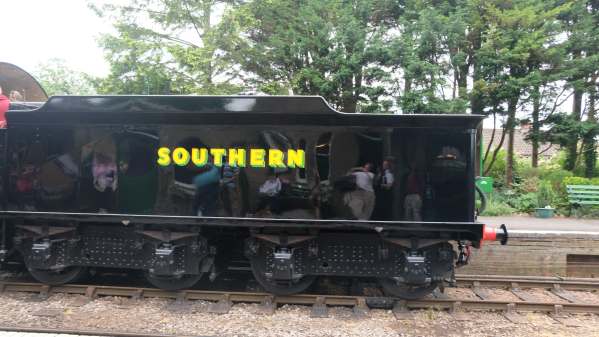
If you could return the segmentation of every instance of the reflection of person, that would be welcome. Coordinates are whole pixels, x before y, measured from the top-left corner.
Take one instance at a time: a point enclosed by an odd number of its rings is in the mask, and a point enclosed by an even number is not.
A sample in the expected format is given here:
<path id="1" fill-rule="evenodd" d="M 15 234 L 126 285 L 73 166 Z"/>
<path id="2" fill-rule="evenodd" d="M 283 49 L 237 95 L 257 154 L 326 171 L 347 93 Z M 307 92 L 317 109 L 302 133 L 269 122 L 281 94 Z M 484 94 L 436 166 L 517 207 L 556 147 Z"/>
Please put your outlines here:
<path id="1" fill-rule="evenodd" d="M 355 176 L 356 182 L 356 188 L 355 190 L 345 194 L 344 199 L 345 204 L 350 208 L 353 215 L 356 219 L 363 220 L 367 220 L 371 217 L 375 204 L 375 195 L 373 186 L 374 178 L 374 174 L 371 172 L 372 168 L 372 163 L 366 163 L 364 166 L 353 172 L 351 174 Z"/>
<path id="2" fill-rule="evenodd" d="M 198 216 L 212 216 L 216 210 L 220 187 L 220 170 L 212 164 L 210 164 L 205 167 L 206 168 L 193 178 L 193 183 L 196 189 L 194 204 L 194 214 Z"/>
<path id="3" fill-rule="evenodd" d="M 273 174 L 268 177 L 268 179 L 259 187 L 259 201 L 255 213 L 264 210 L 268 207 L 271 213 L 278 214 L 280 211 L 280 203 L 278 199 L 280 193 L 282 189 L 282 182 L 278 174 Z"/>
<path id="4" fill-rule="evenodd" d="M 5 115 L 6 111 L 8 111 L 10 103 L 9 99 L 4 95 L 3 94 L 2 88 L 0 85 L 0 128 L 5 128 L 6 126 L 6 120 Z"/>
<path id="5" fill-rule="evenodd" d="M 116 145 L 114 141 L 111 137 L 107 137 L 93 144 L 92 170 L 93 184 L 96 191 L 96 200 L 99 212 L 104 213 L 115 208 L 116 198 L 115 193 L 117 189 L 118 181 L 118 177 L 116 157 Z"/>
<path id="6" fill-rule="evenodd" d="M 30 211 L 35 210 L 34 191 L 35 186 L 37 183 L 37 171 L 34 165 L 26 164 L 22 169 L 16 180 L 17 201 L 20 209 Z"/>
<path id="7" fill-rule="evenodd" d="M 392 215 L 393 195 L 392 189 L 394 184 L 394 177 L 390 160 L 387 159 L 382 162 L 381 169 L 377 175 L 376 179 L 377 183 L 376 204 L 376 210 L 375 212 L 380 220 L 391 220 Z"/>
<path id="8" fill-rule="evenodd" d="M 222 177 L 221 182 L 222 188 L 221 192 L 222 196 L 221 199 L 223 202 L 223 206 L 228 216 L 235 216 L 239 215 L 240 209 L 240 196 L 238 190 L 238 186 L 239 168 L 231 166 L 226 161 L 222 168 Z"/>
<path id="9" fill-rule="evenodd" d="M 12 102 L 21 102 L 23 101 L 23 97 L 20 92 L 16 90 L 13 90 L 10 92 L 9 99 Z"/>
<path id="10" fill-rule="evenodd" d="M 423 189 L 421 180 L 416 171 L 413 164 L 407 179 L 406 188 L 406 196 L 404 200 L 404 216 L 405 220 L 422 221 L 421 211 L 422 209 L 422 193 Z"/>

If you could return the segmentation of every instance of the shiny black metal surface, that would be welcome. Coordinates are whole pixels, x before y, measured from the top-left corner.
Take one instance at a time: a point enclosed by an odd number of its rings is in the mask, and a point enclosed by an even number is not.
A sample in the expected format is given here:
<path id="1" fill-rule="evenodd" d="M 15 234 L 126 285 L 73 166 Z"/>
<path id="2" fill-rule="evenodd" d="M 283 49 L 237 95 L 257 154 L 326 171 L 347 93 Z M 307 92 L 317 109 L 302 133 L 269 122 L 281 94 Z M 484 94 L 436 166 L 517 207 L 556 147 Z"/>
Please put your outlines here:
<path id="1" fill-rule="evenodd" d="M 174 277 L 165 281 L 177 287 L 177 276 L 214 272 L 215 265 L 244 249 L 262 275 L 263 282 L 290 282 L 288 291 L 308 282 L 305 274 L 375 276 L 431 284 L 451 275 L 451 248 L 446 241 L 467 241 L 478 247 L 484 225 L 475 222 L 474 201 L 475 131 L 483 117 L 475 115 L 416 115 L 346 114 L 332 110 L 321 97 L 217 97 L 101 96 L 97 97 L 54 97 L 37 109 L 8 112 L 8 129 L 3 131 L 0 193 L 2 197 L 3 249 L 17 247 L 31 268 L 44 272 L 72 266 L 120 267 L 146 270 L 154 276 Z M 372 268 L 354 272 L 352 264 L 365 262 L 360 254 L 372 255 Z M 390 266 L 411 265 L 405 275 Z M 263 248 L 249 255 L 247 244 Z M 319 251 L 323 253 L 306 260 L 299 253 L 313 254 Z M 335 239 L 343 237 L 343 243 L 336 244 Z"/>

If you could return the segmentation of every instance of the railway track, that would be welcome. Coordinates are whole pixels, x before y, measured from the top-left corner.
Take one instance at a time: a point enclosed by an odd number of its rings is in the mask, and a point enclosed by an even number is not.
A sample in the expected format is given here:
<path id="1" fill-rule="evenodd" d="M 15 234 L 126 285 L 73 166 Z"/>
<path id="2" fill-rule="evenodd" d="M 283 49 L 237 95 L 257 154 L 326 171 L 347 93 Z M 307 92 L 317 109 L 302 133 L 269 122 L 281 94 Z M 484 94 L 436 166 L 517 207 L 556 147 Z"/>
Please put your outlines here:
<path id="1" fill-rule="evenodd" d="M 424 299 L 406 301 L 387 297 L 350 296 L 318 294 L 303 294 L 284 296 L 274 296 L 270 294 L 257 292 L 211 291 L 200 290 L 168 291 L 152 288 L 81 285 L 75 284 L 52 286 L 36 283 L 12 282 L 0 282 L 0 292 L 20 292 L 35 293 L 41 300 L 57 293 L 82 295 L 89 301 L 101 296 L 118 296 L 138 300 L 144 298 L 168 298 L 176 300 L 172 308 L 184 309 L 191 301 L 198 300 L 211 302 L 207 310 L 212 313 L 223 314 L 228 312 L 234 303 L 259 303 L 260 312 L 273 313 L 278 305 L 288 304 L 295 305 L 312 305 L 311 317 L 326 317 L 328 306 L 339 306 L 352 307 L 356 316 L 365 316 L 370 308 L 393 308 L 398 318 L 406 315 L 412 309 L 425 309 L 432 308 L 454 312 L 473 310 L 484 310 L 503 311 L 511 315 L 521 311 L 531 311 L 551 313 L 557 315 L 568 313 L 590 313 L 599 314 L 599 305 L 582 301 L 571 291 L 581 291 L 588 292 L 599 291 L 599 279 L 560 278 L 546 277 L 515 277 L 462 275 L 456 278 L 458 287 L 470 288 L 477 298 L 454 298 L 438 292 Z M 555 295 L 556 300 L 548 301 L 540 301 L 524 289 L 539 289 L 548 290 Z M 516 296 L 519 300 L 498 300 L 493 298 L 493 288 L 499 288 L 507 290 Z"/>
<path id="2" fill-rule="evenodd" d="M 186 312 L 191 309 L 194 301 L 207 301 L 202 306 L 207 313 L 227 314 L 235 303 L 257 303 L 256 309 L 258 313 L 274 314 L 278 305 L 286 304 L 311 306 L 310 316 L 315 318 L 328 317 L 328 307 L 351 307 L 355 319 L 368 317 L 370 308 L 381 308 L 392 309 L 395 318 L 399 320 L 409 320 L 414 318 L 413 309 L 425 309 L 446 310 L 457 320 L 467 320 L 471 317 L 466 312 L 477 310 L 501 312 L 507 319 L 515 323 L 527 323 L 527 318 L 520 312 L 544 312 L 565 325 L 569 325 L 571 313 L 588 313 L 599 314 L 599 304 L 586 303 L 573 293 L 583 294 L 599 291 L 599 279 L 560 278 L 548 277 L 515 277 L 468 275 L 459 275 L 457 279 L 457 286 L 461 289 L 476 295 L 462 297 L 450 294 L 436 293 L 424 299 L 407 301 L 385 297 L 347 296 L 324 294 L 305 294 L 286 296 L 274 296 L 270 294 L 258 292 L 214 291 L 199 290 L 171 291 L 149 288 L 97 285 L 82 285 L 78 284 L 55 286 L 33 283 L 13 281 L 0 282 L 0 292 L 17 292 L 33 294 L 33 299 L 43 301 L 53 294 L 64 294 L 79 295 L 80 306 L 102 296 L 114 296 L 128 298 L 125 305 L 135 306 L 138 300 L 145 298 L 165 298 L 174 300 L 168 305 L 166 310 Z M 9 326 L 0 326 L 0 331 L 73 334 L 81 336 L 158 337 L 169 337 L 175 335 L 95 330 Z M 524 290 L 533 289 L 548 291 L 554 295 L 555 300 L 541 301 Z M 518 300 L 499 300 L 494 298 L 493 292 L 500 290 L 514 295 Z"/>
<path id="3" fill-rule="evenodd" d="M 38 333 L 55 335 L 56 334 L 65 334 L 77 336 L 99 336 L 122 337 L 184 337 L 186 336 L 180 335 L 159 334 L 143 333 L 136 333 L 112 331 L 87 330 L 67 329 L 34 328 L 26 327 L 0 326 L 0 331 L 16 332 L 21 333 Z"/>
<path id="4" fill-rule="evenodd" d="M 535 288 L 548 290 L 561 288 L 566 290 L 585 291 L 599 291 L 599 279 L 581 278 L 545 277 L 517 276 L 480 275 L 479 275 L 456 275 L 456 285 L 459 287 L 466 287 L 470 288 L 479 287 L 514 289 L 514 288 L 525 289 Z"/>

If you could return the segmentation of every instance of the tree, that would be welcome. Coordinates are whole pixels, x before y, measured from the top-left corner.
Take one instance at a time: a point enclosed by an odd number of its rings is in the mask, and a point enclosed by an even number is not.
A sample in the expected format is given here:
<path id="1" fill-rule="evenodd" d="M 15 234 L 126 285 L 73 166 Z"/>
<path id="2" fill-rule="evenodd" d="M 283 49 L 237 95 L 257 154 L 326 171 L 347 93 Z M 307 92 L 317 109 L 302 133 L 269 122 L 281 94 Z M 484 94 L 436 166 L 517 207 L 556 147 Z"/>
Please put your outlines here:
<path id="1" fill-rule="evenodd" d="M 253 83 L 258 89 L 272 93 L 288 93 L 324 96 L 333 106 L 347 112 L 385 111 L 390 101 L 382 99 L 388 92 L 382 83 L 389 81 L 389 74 L 382 66 L 384 59 L 390 51 L 383 38 L 387 30 L 387 21 L 398 10 L 391 1 L 332 1 L 310 0 L 300 2 L 291 0 L 250 1 L 229 12 L 223 21 L 229 22 L 225 28 L 230 37 L 226 40 L 235 41 L 226 50 L 249 76 L 247 80 Z"/>
<path id="2" fill-rule="evenodd" d="M 346 112 L 471 113 L 492 115 L 494 120 L 505 120 L 500 131 L 494 133 L 484 155 L 485 168 L 492 167 L 500 149 L 507 142 L 506 181 L 508 186 L 513 182 L 515 129 L 521 120 L 532 120 L 532 128 L 528 136 L 533 146 L 532 166 L 538 165 L 539 141 L 552 141 L 570 150 L 566 168 L 571 169 L 583 158 L 589 176 L 595 165 L 597 79 L 599 75 L 599 25 L 597 1 L 525 0 L 365 0 L 359 1 L 323 0 L 129 0 L 128 5 L 93 7 L 100 15 L 114 20 L 117 34 L 103 36 L 101 43 L 111 64 L 111 74 L 99 84 L 98 91 L 112 93 L 183 94 L 227 94 L 248 90 L 276 94 L 322 95 L 335 107 Z M 570 119 L 560 115 L 561 107 L 572 95 L 573 103 Z"/>
<path id="3" fill-rule="evenodd" d="M 239 92 L 242 88 L 234 82 L 238 74 L 237 69 L 223 56 L 219 47 L 226 44 L 217 28 L 218 24 L 213 22 L 213 17 L 217 11 L 233 1 L 203 0 L 184 0 L 180 1 L 158 0 L 131 0 L 128 5 L 120 6 L 114 5 L 90 6 L 100 16 L 113 20 L 116 34 L 104 34 L 100 40 L 100 44 L 106 51 L 106 58 L 111 66 L 110 75 L 99 83 L 99 91 L 107 93 L 148 94 L 226 94 Z"/>
<path id="4" fill-rule="evenodd" d="M 60 95 L 91 95 L 95 94 L 92 77 L 82 72 L 76 71 L 68 67 L 65 61 L 61 59 L 50 59 L 49 61 L 39 64 L 34 72 L 34 75 L 49 96 Z"/>
<path id="5" fill-rule="evenodd" d="M 476 51 L 477 65 L 480 69 L 479 79 L 474 84 L 474 95 L 478 96 L 480 100 L 489 102 L 494 114 L 505 109 L 506 121 L 501 139 L 500 147 L 507 134 L 506 183 L 509 187 L 513 183 L 515 126 L 517 125 L 517 113 L 523 94 L 532 87 L 533 98 L 539 84 L 538 73 L 544 62 L 544 55 L 551 54 L 547 50 L 559 44 L 556 37 L 560 27 L 555 24 L 557 16 L 566 9 L 568 5 L 558 5 L 541 1 L 520 0 L 507 3 L 501 1 L 489 2 L 485 5 L 483 17 L 488 28 L 481 34 L 482 40 L 480 49 Z M 494 153 L 493 159 L 498 152 L 499 146 Z"/>
<path id="6" fill-rule="evenodd" d="M 593 96 L 596 91 L 597 84 L 596 80 L 599 73 L 599 2 L 592 0 L 587 1 L 578 1 L 573 4 L 570 10 L 562 15 L 561 19 L 565 27 L 565 31 L 568 35 L 567 44 L 570 57 L 564 67 L 564 78 L 568 81 L 568 85 L 574 92 L 572 105 L 571 116 L 574 121 L 579 122 L 583 119 L 583 100 L 585 94 Z M 572 137 L 565 145 L 567 152 L 565 169 L 573 170 L 578 162 L 578 148 L 579 140 L 583 138 L 583 148 L 591 148 L 589 142 L 594 143 L 595 136 L 592 125 L 585 125 L 591 134 Z M 597 124 L 594 120 L 594 108 L 589 111 L 590 124 Z M 587 168 L 589 175 L 594 170 L 594 166 Z M 593 160 L 587 163 L 591 165 Z"/>

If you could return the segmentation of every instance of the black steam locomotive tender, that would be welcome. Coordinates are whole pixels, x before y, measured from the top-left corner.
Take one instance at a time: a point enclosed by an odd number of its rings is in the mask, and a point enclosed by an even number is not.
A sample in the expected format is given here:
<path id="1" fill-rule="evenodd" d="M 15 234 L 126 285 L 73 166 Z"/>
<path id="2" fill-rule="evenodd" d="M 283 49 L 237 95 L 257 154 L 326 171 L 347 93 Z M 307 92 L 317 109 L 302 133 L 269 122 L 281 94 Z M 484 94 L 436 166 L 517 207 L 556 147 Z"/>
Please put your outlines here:
<path id="1" fill-rule="evenodd" d="M 0 131 L 1 260 L 21 260 L 34 278 L 49 285 L 75 282 L 91 269 L 114 268 L 142 271 L 149 282 L 159 288 L 175 290 L 192 287 L 204 274 L 212 279 L 234 263 L 244 261 L 264 290 L 278 295 L 305 292 L 318 276 L 377 279 L 386 293 L 403 298 L 418 298 L 454 280 L 454 268 L 467 263 L 471 247 L 480 248 L 482 240 L 507 240 L 507 229 L 491 229 L 476 221 L 475 175 L 478 152 L 476 131 L 484 117 L 479 115 L 439 115 L 348 114 L 335 111 L 321 97 L 243 96 L 220 97 L 197 96 L 72 96 L 52 98 L 44 104 L 15 106 L 7 113 L 7 128 Z"/>

